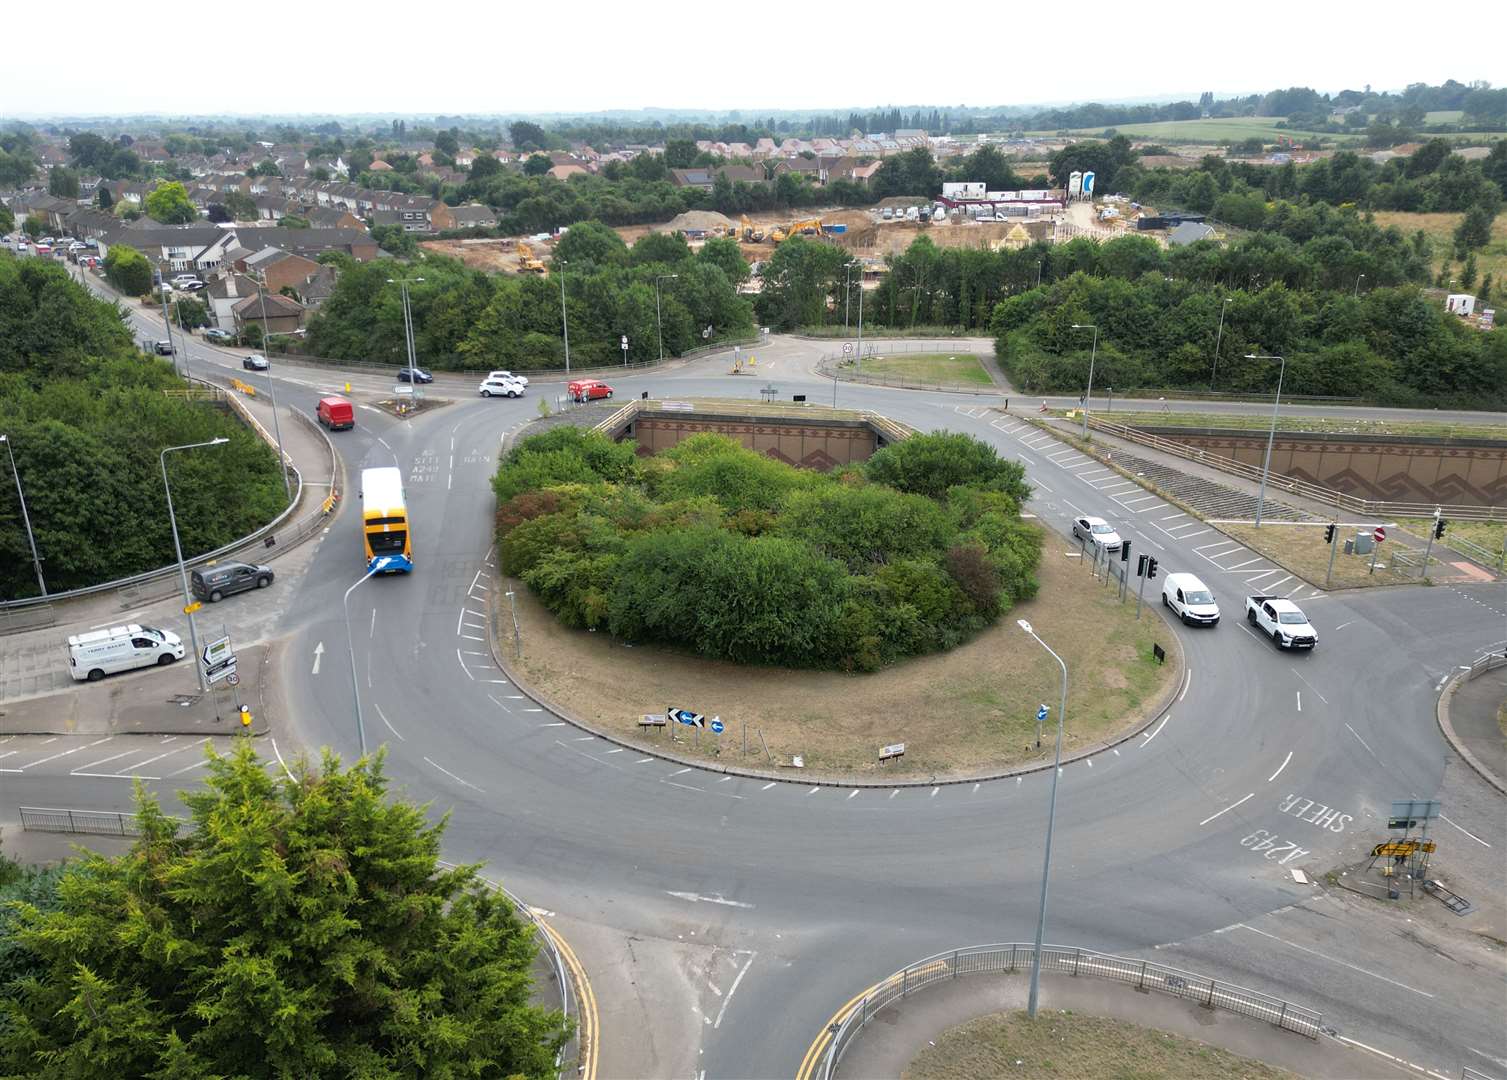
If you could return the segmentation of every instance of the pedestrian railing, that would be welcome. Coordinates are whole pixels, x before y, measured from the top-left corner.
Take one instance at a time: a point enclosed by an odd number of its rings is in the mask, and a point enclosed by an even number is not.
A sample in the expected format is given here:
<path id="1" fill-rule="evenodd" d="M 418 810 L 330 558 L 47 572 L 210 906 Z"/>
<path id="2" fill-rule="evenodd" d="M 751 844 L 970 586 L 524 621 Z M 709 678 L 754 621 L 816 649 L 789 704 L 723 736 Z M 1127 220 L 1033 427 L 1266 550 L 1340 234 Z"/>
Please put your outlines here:
<path id="1" fill-rule="evenodd" d="M 55 808 L 19 807 L 23 829 L 29 831 L 133 837 L 139 835 L 137 815 L 133 813 Z M 181 819 L 171 819 L 181 823 Z"/>
<path id="2" fill-rule="evenodd" d="M 1500 573 L 1507 572 L 1507 543 L 1501 551 L 1494 551 L 1463 536 L 1450 536 L 1447 541 L 1448 547 L 1484 567 L 1493 569 Z"/>
<path id="3" fill-rule="evenodd" d="M 1101 978 L 1147 992 L 1163 993 L 1210 1008 L 1234 1012 L 1316 1040 L 1323 1031 L 1323 1014 L 1277 997 L 1143 959 L 1116 956 L 1078 948 L 1044 944 L 1041 955 L 1041 973 L 1060 976 Z M 889 976 L 850 1007 L 838 1022 L 825 1055 L 821 1076 L 826 1080 L 835 1078 L 842 1055 L 872 1018 L 888 1006 L 935 983 L 967 975 L 1029 972 L 1035 952 L 1035 945 L 1012 943 L 963 948 L 941 953 L 912 964 Z"/>

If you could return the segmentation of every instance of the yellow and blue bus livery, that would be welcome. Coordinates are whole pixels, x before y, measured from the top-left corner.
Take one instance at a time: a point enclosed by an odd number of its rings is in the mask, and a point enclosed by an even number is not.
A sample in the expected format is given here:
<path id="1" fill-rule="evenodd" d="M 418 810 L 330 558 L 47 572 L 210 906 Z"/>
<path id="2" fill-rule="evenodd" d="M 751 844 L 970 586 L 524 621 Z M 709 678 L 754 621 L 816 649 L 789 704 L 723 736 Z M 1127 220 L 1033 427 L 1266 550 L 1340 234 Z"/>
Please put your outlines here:
<path id="1" fill-rule="evenodd" d="M 408 517 L 400 470 L 395 467 L 363 469 L 361 479 L 362 521 L 363 542 L 368 571 L 372 570 L 377 559 L 387 558 L 381 572 L 410 572 L 413 568 L 410 521 Z"/>

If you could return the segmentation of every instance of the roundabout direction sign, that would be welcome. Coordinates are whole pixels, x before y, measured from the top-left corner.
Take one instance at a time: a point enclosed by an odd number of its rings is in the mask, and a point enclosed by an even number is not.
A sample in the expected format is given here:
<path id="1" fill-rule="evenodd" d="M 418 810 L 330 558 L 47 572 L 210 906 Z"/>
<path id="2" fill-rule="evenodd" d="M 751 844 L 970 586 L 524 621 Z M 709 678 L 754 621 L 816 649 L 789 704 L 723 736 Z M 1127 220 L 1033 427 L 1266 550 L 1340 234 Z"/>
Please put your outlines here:
<path id="1" fill-rule="evenodd" d="M 723 733 L 725 726 L 723 722 L 718 718 L 713 718 L 708 725 L 711 731 L 715 734 L 719 735 Z"/>

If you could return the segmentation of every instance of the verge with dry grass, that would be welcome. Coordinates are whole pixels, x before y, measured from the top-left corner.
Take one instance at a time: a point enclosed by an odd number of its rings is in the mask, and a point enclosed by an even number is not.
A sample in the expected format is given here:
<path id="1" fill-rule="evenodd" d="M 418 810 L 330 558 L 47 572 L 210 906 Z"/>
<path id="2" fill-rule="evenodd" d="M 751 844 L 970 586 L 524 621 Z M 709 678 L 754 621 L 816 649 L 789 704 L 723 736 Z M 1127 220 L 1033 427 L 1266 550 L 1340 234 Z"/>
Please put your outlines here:
<path id="1" fill-rule="evenodd" d="M 1295 1074 L 1183 1037 L 1118 1020 L 1070 1012 L 1044 1012 L 1034 1021 L 1023 1011 L 980 1017 L 944 1032 L 914 1058 L 902 1073 L 904 1080 L 974 1080 L 981 1077 L 1007 1076 L 1024 1080 L 1077 1080 L 1088 1077 L 1160 1080 L 1283 1080 Z"/>
<path id="2" fill-rule="evenodd" d="M 865 356 L 862 363 L 862 372 L 867 375 L 899 378 L 919 383 L 941 385 L 992 386 L 993 382 L 980 356 L 970 354 L 916 353 L 905 354 Z"/>
<path id="3" fill-rule="evenodd" d="M 1401 584 L 1418 584 L 1421 574 L 1419 564 L 1395 565 L 1394 555 L 1401 545 L 1395 540 L 1384 541 L 1377 555 L 1374 574 L 1371 570 L 1372 555 L 1344 555 L 1343 542 L 1355 535 L 1356 529 L 1341 527 L 1334 542 L 1340 547 L 1335 555 L 1332 579 L 1325 585 L 1331 547 L 1325 542 L 1324 524 L 1265 523 L 1258 529 L 1254 525 L 1222 522 L 1215 527 L 1319 589 L 1339 589 Z M 1431 558 L 1431 568 L 1444 565 L 1436 558 Z"/>

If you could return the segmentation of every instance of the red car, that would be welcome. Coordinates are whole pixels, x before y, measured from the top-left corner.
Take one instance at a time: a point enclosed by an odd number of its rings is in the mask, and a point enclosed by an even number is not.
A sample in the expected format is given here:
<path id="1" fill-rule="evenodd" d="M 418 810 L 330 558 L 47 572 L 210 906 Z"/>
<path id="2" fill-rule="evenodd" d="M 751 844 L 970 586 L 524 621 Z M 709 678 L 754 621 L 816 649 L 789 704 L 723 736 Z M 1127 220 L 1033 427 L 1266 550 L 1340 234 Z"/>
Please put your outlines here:
<path id="1" fill-rule="evenodd" d="M 602 382 L 595 380 L 577 380 L 568 384 L 567 393 L 574 401 L 579 402 L 605 398 L 610 399 L 613 395 L 613 388 Z"/>

